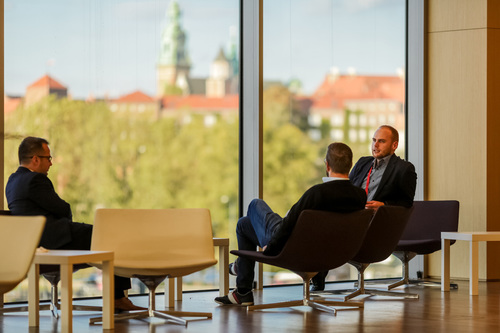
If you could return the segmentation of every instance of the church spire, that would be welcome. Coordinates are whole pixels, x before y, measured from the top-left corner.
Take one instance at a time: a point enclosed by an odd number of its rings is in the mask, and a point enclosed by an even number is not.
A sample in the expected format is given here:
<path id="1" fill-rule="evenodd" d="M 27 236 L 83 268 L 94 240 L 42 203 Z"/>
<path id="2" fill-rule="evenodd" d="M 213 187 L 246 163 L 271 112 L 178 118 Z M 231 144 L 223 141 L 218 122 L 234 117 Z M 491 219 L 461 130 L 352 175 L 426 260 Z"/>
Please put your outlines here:
<path id="1" fill-rule="evenodd" d="M 186 34 L 183 29 L 180 22 L 181 12 L 177 0 L 172 0 L 166 12 L 166 16 L 168 23 L 162 33 L 161 46 L 160 50 L 159 65 L 172 65 L 189 66 L 190 64 L 189 57 L 186 48 Z"/>
<path id="2" fill-rule="evenodd" d="M 181 11 L 177 0 L 172 0 L 170 3 L 166 12 L 167 25 L 162 33 L 160 45 L 160 51 L 157 68 L 157 96 L 163 96 L 170 87 L 175 89 L 180 88 L 184 93 L 188 93 L 189 88 L 188 85 L 190 66 L 191 67 L 186 45 L 186 34 L 181 25 Z"/>

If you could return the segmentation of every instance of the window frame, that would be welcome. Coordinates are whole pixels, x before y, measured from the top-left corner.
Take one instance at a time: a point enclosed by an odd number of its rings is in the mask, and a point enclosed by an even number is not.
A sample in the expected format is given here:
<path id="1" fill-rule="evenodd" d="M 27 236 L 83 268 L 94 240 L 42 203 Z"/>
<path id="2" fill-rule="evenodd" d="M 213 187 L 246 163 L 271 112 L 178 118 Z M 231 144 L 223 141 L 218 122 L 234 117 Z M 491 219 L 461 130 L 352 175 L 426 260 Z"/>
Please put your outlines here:
<path id="1" fill-rule="evenodd" d="M 240 76 L 240 180 L 239 211 L 240 216 L 245 215 L 248 204 L 253 198 L 262 198 L 262 186 L 263 182 L 262 169 L 263 152 L 262 123 L 262 103 L 263 63 L 262 59 L 263 37 L 263 0 L 246 1 L 240 0 L 240 67 L 241 71 Z M 414 164 L 418 176 L 415 200 L 423 200 L 425 191 L 425 125 L 424 121 L 425 93 L 425 0 L 406 0 L 406 83 L 405 128 L 406 154 L 405 158 Z M 410 263 L 410 274 L 412 278 L 417 276 L 417 271 L 423 271 L 424 264 L 422 255 Z M 256 274 L 263 274 L 260 270 Z"/>
<path id="2" fill-rule="evenodd" d="M 240 216 L 244 215 L 249 202 L 256 197 L 262 197 L 262 94 L 263 72 L 262 54 L 263 12 L 263 0 L 246 1 L 240 0 L 240 112 L 240 123 L 239 212 Z M 406 0 L 407 10 L 407 32 L 406 119 L 406 137 L 407 147 L 406 158 L 414 164 L 418 177 L 415 200 L 423 200 L 425 191 L 425 109 L 425 0 Z M 0 0 L 0 10 L 1 16 L 0 33 L 1 39 L 0 74 L 2 78 L 0 89 L 3 110 L 4 98 L 4 0 Z M 2 133 L 2 140 L 0 144 L 0 180 L 5 187 L 4 170 L 4 111 L 0 123 L 0 129 Z M 1 199 L 1 206 L 4 210 L 5 195 L 2 190 Z M 410 266 L 412 273 L 416 271 Z"/>

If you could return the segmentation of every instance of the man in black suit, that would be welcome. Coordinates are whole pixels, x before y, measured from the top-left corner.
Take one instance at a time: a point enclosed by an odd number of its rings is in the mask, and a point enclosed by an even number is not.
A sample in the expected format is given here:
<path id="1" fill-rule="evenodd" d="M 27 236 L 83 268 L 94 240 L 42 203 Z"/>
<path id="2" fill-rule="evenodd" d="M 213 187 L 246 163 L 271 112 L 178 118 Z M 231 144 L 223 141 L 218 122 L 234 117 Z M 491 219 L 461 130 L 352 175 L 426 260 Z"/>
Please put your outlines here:
<path id="1" fill-rule="evenodd" d="M 395 155 L 395 151 L 398 147 L 399 137 L 397 130 L 392 127 L 387 125 L 382 125 L 376 131 L 372 139 L 372 156 L 361 157 L 355 165 L 350 173 L 349 177 L 353 184 L 362 188 L 367 192 L 367 208 L 377 208 L 383 205 L 394 205 L 408 207 L 412 207 L 415 193 L 417 176 L 414 167 L 411 162 L 406 161 Z M 366 188 L 368 184 L 368 191 Z"/>
<path id="2" fill-rule="evenodd" d="M 236 229 L 239 250 L 255 250 L 257 246 L 264 247 L 264 254 L 275 255 L 281 251 L 293 230 L 300 214 L 303 210 L 310 209 L 343 212 L 349 212 L 364 209 L 366 202 L 366 193 L 358 187 L 352 185 L 348 178 L 348 174 L 352 164 L 352 151 L 348 146 L 342 143 L 331 143 L 328 148 L 325 161 L 327 174 L 322 183 L 309 188 L 291 208 L 284 218 L 275 213 L 271 209 L 263 200 L 255 199 L 249 204 L 247 215 L 239 219 Z M 215 298 L 216 302 L 222 305 L 253 305 L 252 287 L 254 278 L 254 261 L 239 257 L 236 262 L 230 265 L 230 272 L 237 276 L 235 289 L 225 296 Z"/>
<path id="3" fill-rule="evenodd" d="M 360 187 L 367 193 L 367 201 L 366 208 L 375 209 L 383 205 L 394 205 L 408 207 L 412 207 L 415 193 L 417 176 L 413 164 L 400 158 L 394 154 L 399 142 L 399 135 L 396 129 L 387 125 L 382 125 L 376 131 L 372 139 L 372 156 L 361 157 L 350 172 L 349 177 L 353 185 Z M 328 272 L 319 272 L 312 280 L 311 291 L 324 291 L 325 281 Z"/>
<path id="4" fill-rule="evenodd" d="M 39 246 L 50 249 L 90 250 L 93 225 L 73 222 L 70 205 L 57 194 L 52 183 L 48 177 L 48 172 L 53 163 L 48 141 L 42 138 L 28 137 L 21 142 L 18 152 L 20 167 L 10 176 L 6 186 L 6 195 L 9 209 L 13 215 L 42 215 L 46 217 L 46 223 Z M 121 311 L 140 310 L 145 308 L 135 306 L 124 294 L 124 290 L 131 288 L 130 279 L 121 277 L 115 276 L 115 309 Z"/>

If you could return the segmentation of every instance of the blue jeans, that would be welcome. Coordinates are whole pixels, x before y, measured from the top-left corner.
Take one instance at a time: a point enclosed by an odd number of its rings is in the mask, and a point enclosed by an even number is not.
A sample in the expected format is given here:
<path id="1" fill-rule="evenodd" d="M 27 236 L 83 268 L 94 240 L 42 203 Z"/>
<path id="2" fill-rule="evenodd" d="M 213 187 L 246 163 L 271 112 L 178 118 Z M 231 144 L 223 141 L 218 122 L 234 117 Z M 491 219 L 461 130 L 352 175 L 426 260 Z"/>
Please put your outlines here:
<path id="1" fill-rule="evenodd" d="M 263 247 L 267 245 L 272 237 L 278 225 L 281 223 L 282 219 L 278 214 L 273 212 L 271 208 L 261 199 L 253 199 L 249 205 L 247 215 L 239 219 L 236 228 L 236 232 L 239 250 L 256 250 L 257 246 Z M 255 261 L 248 259 L 239 257 L 236 262 L 237 268 L 237 275 L 236 284 L 237 288 L 252 289 L 255 272 Z"/>

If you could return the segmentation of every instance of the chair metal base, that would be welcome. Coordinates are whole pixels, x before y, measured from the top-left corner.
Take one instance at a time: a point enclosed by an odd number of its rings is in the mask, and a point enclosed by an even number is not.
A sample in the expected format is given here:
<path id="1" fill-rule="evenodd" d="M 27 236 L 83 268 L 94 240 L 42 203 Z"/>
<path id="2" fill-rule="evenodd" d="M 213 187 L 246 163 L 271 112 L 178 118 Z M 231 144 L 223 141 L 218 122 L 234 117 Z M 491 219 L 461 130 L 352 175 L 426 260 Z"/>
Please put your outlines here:
<path id="1" fill-rule="evenodd" d="M 50 310 L 54 318 L 58 319 L 59 317 L 60 303 L 55 303 L 51 303 L 47 304 L 39 304 L 39 310 L 42 311 L 46 310 Z M 102 312 L 102 307 L 98 306 L 74 305 L 73 304 L 72 309 L 76 311 Z M 0 314 L 9 313 L 24 312 L 28 312 L 28 306 L 18 306 L 14 307 L 0 308 Z"/>
<path id="2" fill-rule="evenodd" d="M 400 292 L 383 290 L 375 289 L 360 288 L 356 289 L 350 289 L 340 290 L 324 291 L 316 295 L 323 296 L 323 297 L 327 294 L 341 295 L 347 293 L 347 295 L 343 296 L 343 300 L 347 301 L 353 298 L 361 295 L 378 296 L 382 296 L 399 297 L 407 299 L 418 299 L 419 295 L 417 294 Z"/>
<path id="3" fill-rule="evenodd" d="M 116 321 L 132 319 L 139 319 L 150 318 L 154 317 L 162 319 L 186 326 L 187 326 L 188 322 L 189 321 L 180 317 L 203 317 L 208 319 L 212 317 L 212 313 L 195 312 L 173 311 L 164 311 L 149 309 L 145 311 L 132 311 L 128 313 L 119 314 L 115 314 L 114 319 Z M 90 318 L 88 323 L 93 324 L 102 322 L 102 317 Z"/>
<path id="4" fill-rule="evenodd" d="M 156 317 L 162 319 L 186 326 L 189 321 L 180 317 L 203 317 L 208 319 L 212 318 L 212 313 L 208 312 L 196 312 L 174 311 L 161 311 L 155 309 L 155 291 L 157 287 L 167 276 L 148 277 L 140 276 L 135 276 L 147 286 L 148 288 L 149 299 L 148 310 L 131 311 L 126 313 L 118 314 L 114 316 L 115 321 L 133 319 L 140 319 Z M 88 323 L 93 324 L 102 322 L 102 317 L 98 317 L 94 318 L 90 318 Z"/>
<path id="5" fill-rule="evenodd" d="M 46 310 L 50 310 L 54 318 L 59 319 L 59 314 L 60 306 L 58 296 L 58 289 L 57 284 L 59 280 L 55 281 L 55 285 L 50 279 L 51 285 L 51 298 L 50 303 L 46 304 L 40 304 L 39 309 L 41 311 Z M 102 307 L 98 306 L 76 305 L 73 304 L 72 309 L 75 311 L 83 311 L 102 312 Z M 0 308 L 0 314 L 6 313 L 21 312 L 28 312 L 28 306 L 19 306 L 15 307 Z"/>
<path id="6" fill-rule="evenodd" d="M 330 313 L 336 315 L 337 309 L 331 306 L 343 306 L 357 308 L 363 308 L 364 304 L 361 302 L 352 302 L 332 301 L 316 300 L 306 299 L 301 300 L 289 301 L 266 304 L 263 304 L 251 306 L 247 306 L 247 310 L 250 311 L 276 308 L 292 307 L 299 306 L 309 306 L 315 309 Z"/>
<path id="7" fill-rule="evenodd" d="M 393 291 L 373 289 L 369 289 L 365 288 L 364 273 L 365 269 L 369 266 L 369 264 L 353 262 L 348 262 L 352 265 L 357 268 L 358 272 L 358 280 L 355 284 L 357 287 L 357 289 L 349 289 L 341 290 L 325 291 L 315 294 L 318 295 L 323 296 L 326 294 L 332 294 L 339 295 L 349 293 L 342 298 L 346 301 L 358 296 L 362 295 L 379 296 L 383 296 L 402 297 L 406 299 L 418 299 L 420 295 L 416 294 L 399 292 Z"/>
<path id="8" fill-rule="evenodd" d="M 403 285 L 414 285 L 431 286 L 440 287 L 442 283 L 438 282 L 434 282 L 426 279 L 422 279 L 410 280 L 409 277 L 409 261 L 414 258 L 417 254 L 413 252 L 407 251 L 396 251 L 392 253 L 396 257 L 401 261 L 402 265 L 402 278 L 398 281 L 387 286 L 387 291 Z M 458 285 L 455 283 L 450 283 L 450 289 L 458 289 Z"/>
<path id="9" fill-rule="evenodd" d="M 387 286 L 387 290 L 391 290 L 397 287 L 405 285 L 406 286 L 424 286 L 437 287 L 441 287 L 441 282 L 437 281 L 433 281 L 425 279 L 413 279 L 411 280 L 407 278 L 402 278 L 402 279 L 398 281 Z M 450 285 L 450 289 L 458 289 L 458 284 L 451 282 Z"/>
<path id="10" fill-rule="evenodd" d="M 364 302 L 356 302 L 352 301 L 348 302 L 338 301 L 312 300 L 310 297 L 310 279 L 317 273 L 299 273 L 295 272 L 302 277 L 303 281 L 303 300 L 296 300 L 281 302 L 248 306 L 246 310 L 250 311 L 267 309 L 276 308 L 291 307 L 300 306 L 307 306 L 336 315 L 337 309 L 332 306 L 338 306 L 356 308 L 364 308 Z"/>

